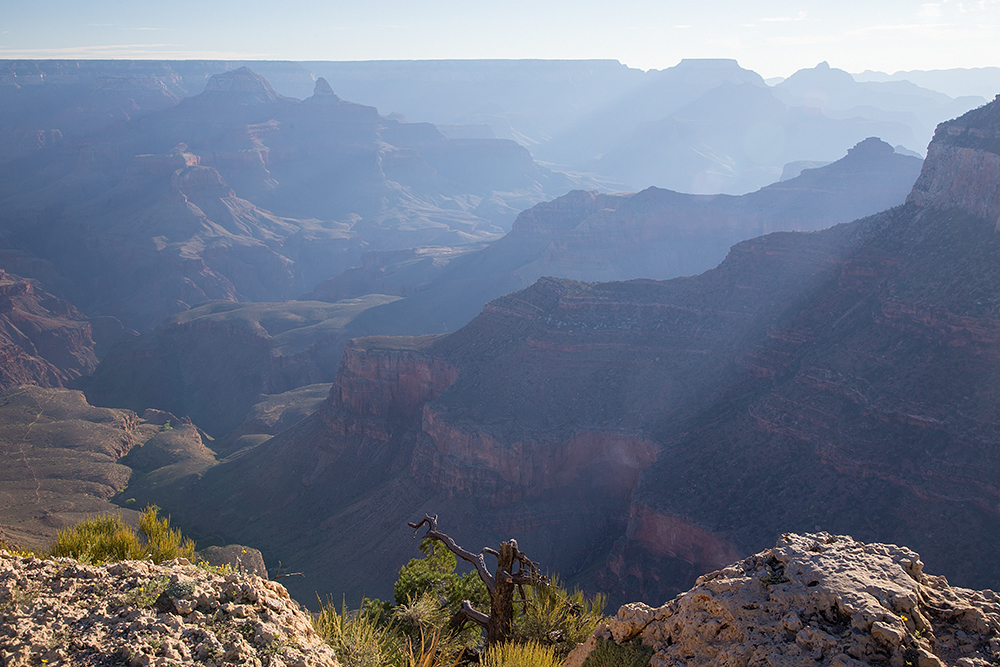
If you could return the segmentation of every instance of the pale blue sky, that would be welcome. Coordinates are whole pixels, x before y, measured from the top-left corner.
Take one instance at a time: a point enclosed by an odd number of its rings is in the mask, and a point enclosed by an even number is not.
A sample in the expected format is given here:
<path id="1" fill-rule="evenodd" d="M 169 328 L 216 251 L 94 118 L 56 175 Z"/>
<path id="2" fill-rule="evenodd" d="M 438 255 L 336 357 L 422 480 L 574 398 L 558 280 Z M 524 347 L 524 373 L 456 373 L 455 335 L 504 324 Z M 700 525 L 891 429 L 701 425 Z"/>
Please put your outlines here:
<path id="1" fill-rule="evenodd" d="M 729 57 L 765 76 L 783 76 L 825 60 L 848 71 L 1000 66 L 1000 0 L 935 0 L 847 0 L 820 2 L 709 0 L 696 1 L 518 0 L 473 2 L 449 0 L 327 0 L 246 0 L 242 2 L 179 0 L 148 2 L 141 0 L 0 0 L 0 58 L 189 58 L 335 60 L 471 58 L 611 58 L 642 69 L 670 67 L 684 57 Z"/>

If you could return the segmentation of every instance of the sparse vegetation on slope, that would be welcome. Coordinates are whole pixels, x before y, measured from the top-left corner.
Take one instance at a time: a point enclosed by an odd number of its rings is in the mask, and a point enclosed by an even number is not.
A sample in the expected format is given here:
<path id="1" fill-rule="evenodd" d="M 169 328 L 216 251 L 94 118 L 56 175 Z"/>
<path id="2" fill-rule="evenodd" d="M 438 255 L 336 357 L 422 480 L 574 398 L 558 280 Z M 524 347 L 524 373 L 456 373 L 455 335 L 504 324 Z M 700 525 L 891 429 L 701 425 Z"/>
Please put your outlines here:
<path id="1" fill-rule="evenodd" d="M 580 590 L 567 591 L 557 579 L 522 588 L 523 597 L 517 598 L 509 637 L 484 651 L 485 636 L 480 625 L 467 622 L 462 610 L 465 601 L 478 608 L 490 608 L 489 592 L 474 571 L 463 575 L 455 573 L 457 558 L 440 540 L 425 538 L 419 546 L 425 557 L 411 560 L 401 568 L 394 589 L 395 605 L 387 601 L 365 599 L 359 609 L 350 612 L 342 600 L 339 609 L 331 599 L 321 604 L 321 611 L 314 619 L 314 629 L 333 648 L 344 665 L 355 667 L 442 667 L 450 665 L 481 663 L 495 666 L 542 667 L 559 664 L 578 643 L 585 641 L 602 621 L 605 599 L 601 594 L 589 600 Z"/>
<path id="2" fill-rule="evenodd" d="M 638 639 L 618 644 L 611 640 L 602 638 L 596 638 L 596 647 L 586 658 L 583 663 L 583 667 L 647 667 L 654 652 L 652 648 L 644 645 Z"/>

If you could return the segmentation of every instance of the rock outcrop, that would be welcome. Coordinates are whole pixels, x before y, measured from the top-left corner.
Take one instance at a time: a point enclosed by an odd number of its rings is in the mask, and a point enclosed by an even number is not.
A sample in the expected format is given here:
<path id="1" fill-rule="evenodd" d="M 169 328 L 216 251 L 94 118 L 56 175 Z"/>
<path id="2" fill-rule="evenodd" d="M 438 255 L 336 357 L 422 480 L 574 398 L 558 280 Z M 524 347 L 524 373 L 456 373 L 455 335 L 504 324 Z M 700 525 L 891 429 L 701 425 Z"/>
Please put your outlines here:
<path id="1" fill-rule="evenodd" d="M 243 104 L 252 103 L 264 103 L 275 102 L 279 97 L 267 80 L 247 67 L 244 66 L 213 76 L 206 82 L 205 92 L 211 96 L 213 93 L 234 96 Z"/>
<path id="2" fill-rule="evenodd" d="M 984 667 L 1000 660 L 1000 595 L 990 590 L 977 591 L 950 586 L 944 577 L 927 574 L 917 553 L 894 545 L 859 542 L 848 536 L 818 534 L 784 534 L 774 547 L 699 578 L 695 587 L 656 609 L 641 603 L 626 604 L 595 636 L 622 642 L 637 638 L 655 650 L 651 667 L 726 665 L 767 665 L 789 667 L 810 664 L 838 667 L 877 665 L 925 667 Z M 566 666 L 578 667 L 596 643 L 593 638 L 570 655 Z"/>
<path id="3" fill-rule="evenodd" d="M 1000 230 L 1000 108 L 995 102 L 976 109 L 959 118 L 939 125 L 928 151 L 927 166 L 915 184 L 908 200 L 921 207 L 956 208 L 994 223 Z"/>
<path id="4" fill-rule="evenodd" d="M 27 280 L 0 269 L 0 390 L 19 385 L 32 383 L 48 387 L 61 387 L 75 379 L 92 372 L 97 365 L 97 360 L 91 325 L 85 316 L 70 304 L 45 291 L 37 281 Z"/>
<path id="5" fill-rule="evenodd" d="M 240 572 L 220 573 L 177 559 L 158 566 L 146 561 L 125 561 L 103 566 L 86 565 L 67 558 L 47 560 L 16 555 L 0 550 L 0 660 L 5 666 L 122 664 L 146 667 L 239 664 L 272 667 L 295 665 L 302 667 L 338 667 L 335 653 L 314 633 L 310 618 L 280 584 Z"/>
<path id="6" fill-rule="evenodd" d="M 196 426 L 175 419 L 172 427 L 152 414 L 150 420 L 141 419 L 131 410 L 99 408 L 89 405 L 80 391 L 20 385 L 0 393 L 0 519 L 6 539 L 28 549 L 46 548 L 60 530 L 99 513 L 123 512 L 129 518 L 136 513 L 112 503 L 112 499 L 130 485 L 139 490 L 151 484 L 150 479 L 175 483 L 215 463 L 215 458 Z"/>

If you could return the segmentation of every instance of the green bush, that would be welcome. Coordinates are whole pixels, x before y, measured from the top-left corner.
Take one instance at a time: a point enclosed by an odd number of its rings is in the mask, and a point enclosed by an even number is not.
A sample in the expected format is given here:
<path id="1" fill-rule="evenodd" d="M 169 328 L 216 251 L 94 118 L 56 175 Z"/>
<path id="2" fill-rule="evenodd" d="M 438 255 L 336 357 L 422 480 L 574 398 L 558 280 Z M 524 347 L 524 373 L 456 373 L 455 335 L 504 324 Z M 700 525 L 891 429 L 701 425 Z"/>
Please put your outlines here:
<path id="1" fill-rule="evenodd" d="M 349 612 L 342 601 L 340 610 L 328 599 L 313 622 L 319 635 L 332 646 L 345 667 L 368 667 L 375 664 L 390 667 L 433 667 L 475 663 L 478 651 L 482 649 L 483 633 L 478 625 L 470 622 L 456 635 L 449 623 L 466 598 L 480 611 L 489 612 L 490 602 L 486 588 L 474 571 L 464 575 L 456 574 L 457 558 L 439 541 L 425 539 L 420 546 L 424 558 L 411 560 L 401 568 L 394 589 L 395 605 L 385 601 L 364 599 L 358 611 Z M 555 667 L 579 643 L 585 641 L 603 619 L 605 597 L 599 594 L 589 601 L 579 589 L 569 592 L 556 580 L 542 587 L 524 586 L 525 601 L 516 600 L 513 634 L 510 642 L 490 649 L 481 658 L 480 663 L 494 666 Z"/>
<path id="2" fill-rule="evenodd" d="M 402 664 L 403 654 L 403 646 L 400 638 L 391 626 L 381 625 L 376 614 L 365 613 L 364 605 L 357 612 L 349 613 L 343 600 L 340 611 L 329 597 L 326 603 L 320 602 L 320 613 L 313 618 L 313 626 L 317 633 L 335 652 L 343 667 L 382 667 Z"/>
<path id="3" fill-rule="evenodd" d="M 643 645 L 640 640 L 635 640 L 621 644 L 617 644 L 613 641 L 604 639 L 598 639 L 596 647 L 583 663 L 583 667 L 647 667 L 654 652 L 652 647 Z"/>
<path id="4" fill-rule="evenodd" d="M 156 506 L 148 506 L 140 517 L 140 528 L 142 536 L 133 528 L 125 523 L 120 514 L 91 517 L 76 525 L 59 531 L 55 541 L 45 555 L 69 557 L 85 562 L 95 564 L 125 560 L 141 560 L 149 558 L 158 563 L 178 557 L 193 558 L 195 543 L 191 540 L 183 537 L 180 531 L 169 526 L 169 517 L 160 518 Z"/>
<path id="5" fill-rule="evenodd" d="M 180 557 L 192 559 L 194 554 L 195 544 L 193 540 L 184 537 L 179 529 L 171 528 L 169 516 L 160 518 L 156 506 L 148 506 L 140 517 L 139 526 L 147 541 L 146 548 L 147 554 L 156 563 Z"/>
<path id="6" fill-rule="evenodd" d="M 485 667 L 559 667 L 561 661 L 556 658 L 553 647 L 543 645 L 533 641 L 522 643 L 514 641 L 510 641 L 495 645 L 486 650 L 481 659 L 481 664 Z"/>
<path id="7" fill-rule="evenodd" d="M 560 584 L 558 577 L 553 577 L 550 583 L 542 586 L 524 587 L 526 602 L 521 603 L 515 618 L 515 638 L 522 642 L 535 642 L 554 647 L 557 657 L 564 658 L 579 643 L 584 642 L 604 619 L 603 612 L 607 599 L 599 593 L 589 601 L 579 589 L 570 592 Z"/>
<path id="8" fill-rule="evenodd" d="M 463 575 L 456 574 L 457 561 L 456 556 L 437 540 L 425 539 L 420 543 L 420 550 L 425 554 L 424 558 L 411 560 L 400 569 L 399 575 L 394 587 L 394 595 L 397 606 L 419 598 L 426 593 L 430 593 L 437 597 L 442 606 L 452 614 L 458 611 L 462 601 L 467 599 L 478 609 L 488 608 L 490 603 L 488 593 L 485 586 L 474 571 Z"/>

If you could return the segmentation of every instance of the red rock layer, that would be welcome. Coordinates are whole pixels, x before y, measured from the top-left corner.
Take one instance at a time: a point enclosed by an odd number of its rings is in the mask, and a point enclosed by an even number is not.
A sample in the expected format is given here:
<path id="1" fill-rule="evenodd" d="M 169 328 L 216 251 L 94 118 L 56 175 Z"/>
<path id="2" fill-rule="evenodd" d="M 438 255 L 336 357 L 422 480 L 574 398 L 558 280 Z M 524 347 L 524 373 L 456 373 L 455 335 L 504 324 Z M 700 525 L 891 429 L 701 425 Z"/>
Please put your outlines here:
<path id="1" fill-rule="evenodd" d="M 0 390 L 22 384 L 36 384 L 46 387 L 61 387 L 71 380 L 92 372 L 97 365 L 90 325 L 84 316 L 69 304 L 45 292 L 37 283 L 0 270 Z"/>

